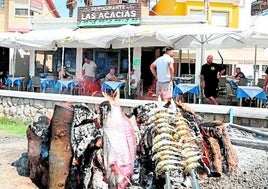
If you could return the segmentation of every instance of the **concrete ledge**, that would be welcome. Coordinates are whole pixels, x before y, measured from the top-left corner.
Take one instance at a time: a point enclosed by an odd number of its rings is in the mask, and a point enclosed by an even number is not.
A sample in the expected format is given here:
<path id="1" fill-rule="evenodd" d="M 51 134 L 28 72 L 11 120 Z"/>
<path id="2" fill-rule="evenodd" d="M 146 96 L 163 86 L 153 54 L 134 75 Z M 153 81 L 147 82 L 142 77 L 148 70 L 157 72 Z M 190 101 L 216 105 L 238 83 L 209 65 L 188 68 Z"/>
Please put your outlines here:
<path id="1" fill-rule="evenodd" d="M 262 108 L 246 107 L 232 106 L 220 105 L 214 106 L 216 105 L 204 104 L 187 104 L 197 112 L 209 113 L 220 114 L 229 114 L 230 108 L 234 109 L 233 110 L 233 115 L 236 117 L 255 118 L 258 119 L 267 119 L 268 121 L 268 109 L 266 108 Z"/>
<path id="2" fill-rule="evenodd" d="M 223 115 L 229 114 L 230 108 L 233 108 L 234 117 L 246 118 L 257 119 L 263 119 L 268 121 L 268 109 L 262 108 L 245 107 L 231 106 L 221 105 L 215 106 L 217 105 L 203 104 L 186 104 L 194 110 L 199 113 L 212 114 L 225 114 Z M 4 90 L 0 90 L 0 96 L 10 97 L 23 98 L 53 101 L 66 102 L 66 101 L 95 104 L 99 104 L 106 100 L 104 97 L 98 97 L 80 96 L 72 95 L 58 94 L 44 93 L 28 92 L 22 91 Z M 153 101 L 147 100 L 142 100 L 124 99 L 120 99 L 121 106 L 130 107 L 135 107 L 142 104 L 150 103 Z"/>

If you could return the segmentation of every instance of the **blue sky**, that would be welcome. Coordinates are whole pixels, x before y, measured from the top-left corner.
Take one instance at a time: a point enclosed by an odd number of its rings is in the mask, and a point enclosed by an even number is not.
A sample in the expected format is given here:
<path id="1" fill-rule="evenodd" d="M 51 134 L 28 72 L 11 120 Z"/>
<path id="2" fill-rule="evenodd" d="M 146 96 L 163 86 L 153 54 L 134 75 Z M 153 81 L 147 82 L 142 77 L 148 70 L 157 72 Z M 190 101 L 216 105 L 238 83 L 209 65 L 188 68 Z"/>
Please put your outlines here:
<path id="1" fill-rule="evenodd" d="M 66 7 L 66 0 L 65 1 L 61 0 L 54 0 L 54 3 L 59 13 L 62 18 L 69 17 L 69 13 L 67 8 Z M 93 0 L 93 5 L 104 5 L 106 2 L 106 0 Z M 84 4 L 84 0 L 77 0 L 77 7 L 86 6 Z M 77 8 L 74 11 L 73 17 L 77 17 Z M 129 1 L 132 2 L 131 0 Z"/>
<path id="2" fill-rule="evenodd" d="M 62 18 L 67 17 L 69 17 L 69 12 L 67 8 L 66 7 L 66 0 L 65 1 L 61 0 L 54 0 L 54 3 L 59 13 Z M 105 3 L 107 1 L 105 0 L 93 0 L 93 4 L 96 5 L 101 5 Z M 77 0 L 77 7 L 86 6 L 84 4 L 84 0 Z M 74 12 L 74 17 L 77 17 L 77 8 L 76 8 Z"/>

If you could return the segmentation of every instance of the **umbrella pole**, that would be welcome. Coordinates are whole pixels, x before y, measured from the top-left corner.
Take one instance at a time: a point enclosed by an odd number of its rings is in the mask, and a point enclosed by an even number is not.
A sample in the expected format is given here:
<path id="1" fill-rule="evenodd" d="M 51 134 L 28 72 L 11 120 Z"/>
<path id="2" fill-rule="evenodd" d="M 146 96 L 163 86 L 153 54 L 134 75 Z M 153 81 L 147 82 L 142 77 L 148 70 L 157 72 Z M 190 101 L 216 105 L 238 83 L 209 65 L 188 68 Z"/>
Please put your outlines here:
<path id="1" fill-rule="evenodd" d="M 11 86 L 13 87 L 14 83 L 14 76 L 15 78 L 14 74 L 15 76 L 15 71 L 16 57 L 17 48 L 17 44 L 15 44 L 14 50 L 13 54 L 14 52 L 13 56 L 12 71 L 12 73 L 13 81 Z"/>
<path id="2" fill-rule="evenodd" d="M 182 57 L 182 50 L 179 50 L 179 59 L 178 72 L 178 76 L 181 76 L 181 71 Z"/>
<path id="3" fill-rule="evenodd" d="M 190 62 L 190 58 L 189 49 L 188 51 L 188 74 L 191 74 Z"/>
<path id="4" fill-rule="evenodd" d="M 256 83 L 256 69 L 257 55 L 257 45 L 255 45 L 255 50 L 254 63 L 254 76 L 253 85 L 257 84 Z"/>
<path id="5" fill-rule="evenodd" d="M 60 74 L 62 74 L 63 69 L 64 65 L 63 63 L 64 61 L 65 48 L 63 44 L 62 49 L 62 55 L 61 68 Z M 62 94 L 62 81 L 60 87 L 60 91 Z M 63 78 L 61 76 L 61 82 Z"/>
<path id="6" fill-rule="evenodd" d="M 129 36 L 128 43 L 128 73 L 129 77 L 128 82 L 128 87 L 129 91 L 128 89 L 129 97 L 131 95 L 131 91 L 130 84 L 131 79 L 130 76 L 131 78 L 130 74 L 131 64 L 131 60 L 130 45 L 130 38 Z"/>
<path id="7" fill-rule="evenodd" d="M 201 62 L 199 76 L 199 91 L 200 89 L 199 96 L 199 104 L 203 103 L 202 102 L 202 94 L 203 96 L 202 91 L 201 82 L 200 77 L 201 73 L 201 69 L 204 62 L 204 41 L 203 40 L 204 36 L 202 34 L 201 39 L 202 39 L 201 46 Z"/>

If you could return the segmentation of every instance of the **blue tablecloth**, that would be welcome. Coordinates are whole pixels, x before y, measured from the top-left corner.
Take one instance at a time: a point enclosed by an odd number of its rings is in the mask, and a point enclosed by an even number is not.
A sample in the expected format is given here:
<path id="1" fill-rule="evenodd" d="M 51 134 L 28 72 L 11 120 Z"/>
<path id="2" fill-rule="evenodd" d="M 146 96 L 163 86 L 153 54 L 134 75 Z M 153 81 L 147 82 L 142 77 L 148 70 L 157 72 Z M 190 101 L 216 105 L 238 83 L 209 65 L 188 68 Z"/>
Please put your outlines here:
<path id="1" fill-rule="evenodd" d="M 42 89 L 45 89 L 49 86 L 53 86 L 54 88 L 55 82 L 54 78 L 40 78 L 41 80 L 41 85 Z M 28 88 L 31 88 L 32 86 L 32 80 L 30 80 L 28 86 Z"/>
<path id="2" fill-rule="evenodd" d="M 48 77 L 48 73 L 38 73 L 38 75 L 37 76 L 41 78 L 47 78 Z"/>
<path id="3" fill-rule="evenodd" d="M 8 77 L 6 80 L 6 85 L 11 85 L 22 86 L 23 81 L 24 77 Z"/>
<path id="4" fill-rule="evenodd" d="M 74 80 L 58 80 L 55 86 L 56 89 L 60 89 L 61 87 L 72 88 L 74 87 Z"/>
<path id="5" fill-rule="evenodd" d="M 120 89 L 123 85 L 125 82 L 125 81 L 118 82 L 112 81 L 106 81 L 102 84 L 102 88 L 108 90 L 116 90 L 118 87 Z"/>
<path id="6" fill-rule="evenodd" d="M 180 84 L 176 85 L 173 91 L 173 96 L 175 96 L 177 94 L 183 94 L 187 93 L 194 94 L 198 95 L 199 93 L 199 89 L 198 85 L 194 84 Z"/>
<path id="7" fill-rule="evenodd" d="M 236 98 L 243 98 L 247 97 L 254 98 L 258 99 L 267 100 L 267 98 L 265 92 L 262 88 L 255 86 L 238 86 L 238 87 L 236 91 Z"/>

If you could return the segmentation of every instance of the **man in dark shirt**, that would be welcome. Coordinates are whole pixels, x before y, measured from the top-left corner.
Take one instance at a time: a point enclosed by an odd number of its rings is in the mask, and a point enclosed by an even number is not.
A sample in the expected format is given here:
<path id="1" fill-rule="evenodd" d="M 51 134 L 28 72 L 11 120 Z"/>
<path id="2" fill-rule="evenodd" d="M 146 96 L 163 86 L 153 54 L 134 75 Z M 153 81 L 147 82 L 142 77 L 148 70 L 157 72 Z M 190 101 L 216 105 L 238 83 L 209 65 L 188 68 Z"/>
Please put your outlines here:
<path id="1" fill-rule="evenodd" d="M 202 66 L 201 71 L 201 78 L 200 76 L 201 82 L 201 87 L 204 88 L 204 93 L 205 95 L 209 100 L 212 104 L 218 105 L 218 103 L 216 99 L 217 97 L 217 92 L 219 79 L 218 79 L 225 71 L 226 70 L 219 65 L 215 63 L 213 63 L 213 56 L 211 55 L 210 54 L 207 58 L 207 63 Z"/>
<path id="2" fill-rule="evenodd" d="M 233 78 L 238 80 L 242 78 L 245 78 L 245 76 L 243 72 L 242 73 L 240 67 L 237 67 L 236 70 L 236 75 L 234 76 L 235 77 Z"/>

